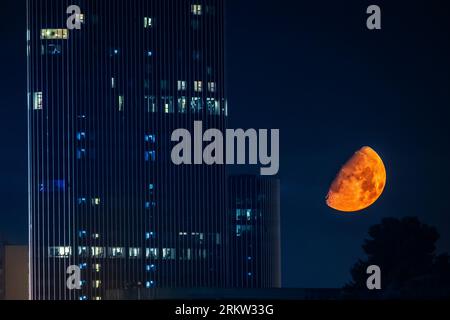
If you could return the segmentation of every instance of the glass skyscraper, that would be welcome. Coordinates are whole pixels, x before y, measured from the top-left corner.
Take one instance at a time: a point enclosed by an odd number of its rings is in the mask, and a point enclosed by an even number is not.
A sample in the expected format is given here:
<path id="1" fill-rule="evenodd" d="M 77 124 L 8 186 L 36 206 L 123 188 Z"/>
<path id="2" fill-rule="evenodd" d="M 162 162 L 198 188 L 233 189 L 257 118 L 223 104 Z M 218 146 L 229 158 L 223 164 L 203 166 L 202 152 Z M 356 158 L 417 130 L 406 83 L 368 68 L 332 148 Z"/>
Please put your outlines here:
<path id="1" fill-rule="evenodd" d="M 229 233 L 229 242 L 232 253 L 230 257 L 231 264 L 230 275 L 231 288 L 281 288 L 280 227 L 280 183 L 278 179 L 249 175 L 229 176 L 229 212 L 231 224 L 231 229 Z"/>
<path id="2" fill-rule="evenodd" d="M 211 128 L 224 129 L 227 112 L 224 75 L 224 0 L 28 0 L 27 9 L 29 168 L 29 208 L 30 298 L 35 299 L 64 299 L 101 300 L 108 289 L 133 288 L 226 287 L 227 244 L 226 181 L 224 166 L 208 166 L 204 165 L 176 166 L 171 161 L 171 132 L 178 128 L 192 129 L 194 121 L 201 120 L 205 130 Z M 81 270 L 81 290 L 68 290 L 66 268 L 76 264 Z M 68 10 L 73 5 L 79 6 L 81 12 Z M 72 28 L 75 20 L 81 28 Z"/>

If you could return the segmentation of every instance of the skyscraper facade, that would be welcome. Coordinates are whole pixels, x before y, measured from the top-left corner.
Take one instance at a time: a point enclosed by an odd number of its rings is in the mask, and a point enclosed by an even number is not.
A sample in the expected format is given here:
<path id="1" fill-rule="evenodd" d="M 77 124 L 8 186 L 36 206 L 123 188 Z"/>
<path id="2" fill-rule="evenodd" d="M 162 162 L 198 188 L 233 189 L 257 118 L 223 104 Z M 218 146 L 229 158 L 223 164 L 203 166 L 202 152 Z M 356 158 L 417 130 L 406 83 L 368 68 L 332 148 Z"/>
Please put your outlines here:
<path id="1" fill-rule="evenodd" d="M 228 195 L 230 223 L 231 229 L 229 233 L 230 241 L 231 259 L 230 282 L 232 288 L 281 288 L 281 262 L 280 239 L 280 184 L 278 179 L 251 175 L 230 176 L 228 185 L 229 191 Z"/>
<path id="2" fill-rule="evenodd" d="M 133 288 L 222 287 L 227 285 L 226 274 L 227 243 L 226 182 L 224 166 L 176 166 L 171 161 L 171 132 L 179 128 L 192 129 L 194 121 L 201 120 L 205 129 L 212 128 L 224 129 L 227 112 L 224 73 L 224 5 L 222 0 L 28 0 L 27 11 L 29 170 L 29 220 L 30 298 L 35 299 L 102 299 L 106 289 Z M 68 290 L 66 268 L 74 265 L 81 269 L 80 289 Z"/>

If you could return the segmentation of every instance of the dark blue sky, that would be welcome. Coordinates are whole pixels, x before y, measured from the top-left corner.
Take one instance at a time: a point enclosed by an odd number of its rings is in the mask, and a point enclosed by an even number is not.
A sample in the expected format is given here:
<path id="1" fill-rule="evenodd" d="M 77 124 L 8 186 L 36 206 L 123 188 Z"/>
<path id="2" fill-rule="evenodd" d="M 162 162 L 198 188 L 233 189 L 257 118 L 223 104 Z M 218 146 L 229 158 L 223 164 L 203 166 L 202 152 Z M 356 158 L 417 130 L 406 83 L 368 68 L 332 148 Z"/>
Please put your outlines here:
<path id="1" fill-rule="evenodd" d="M 230 127 L 277 128 L 281 129 L 281 155 L 283 284 L 292 287 L 334 287 L 343 285 L 349 278 L 349 269 L 362 254 L 361 245 L 369 227 L 385 217 L 419 216 L 422 221 L 436 226 L 441 235 L 439 251 L 450 251 L 450 206 L 447 200 L 450 189 L 450 130 L 449 126 L 450 86 L 449 10 L 446 1 L 377 1 L 227 0 L 227 73 L 230 119 Z M 1 190 L 0 232 L 13 241 L 25 242 L 27 229 L 26 122 L 25 9 L 23 0 L 1 2 L 0 34 L 2 41 L 0 60 L 2 75 L 0 82 L 0 143 L 2 150 L 0 164 Z M 385 192 L 375 205 L 359 214 L 338 214 L 326 206 L 324 201 L 329 185 L 342 164 L 358 149 L 368 144 L 382 156 L 388 171 L 388 181 Z M 382 7 L 382 31 L 370 32 L 365 27 L 366 9 L 372 3 Z"/>

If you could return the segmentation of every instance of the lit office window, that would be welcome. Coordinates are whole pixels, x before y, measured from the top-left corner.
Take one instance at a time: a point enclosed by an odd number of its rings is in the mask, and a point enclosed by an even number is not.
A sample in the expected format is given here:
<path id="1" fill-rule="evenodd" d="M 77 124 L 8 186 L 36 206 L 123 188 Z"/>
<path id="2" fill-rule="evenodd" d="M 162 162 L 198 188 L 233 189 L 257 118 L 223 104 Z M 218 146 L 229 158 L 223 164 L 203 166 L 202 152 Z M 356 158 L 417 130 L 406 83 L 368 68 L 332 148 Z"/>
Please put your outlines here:
<path id="1" fill-rule="evenodd" d="M 85 246 L 82 246 L 78 247 L 78 255 L 81 257 L 87 257 L 88 255 L 88 248 Z"/>
<path id="2" fill-rule="evenodd" d="M 36 110 L 42 110 L 43 108 L 43 93 L 41 92 L 35 92 L 33 96 L 33 109 Z"/>
<path id="3" fill-rule="evenodd" d="M 79 267 L 81 270 L 85 270 L 87 267 L 87 263 L 81 263 L 80 265 L 79 263 Z"/>
<path id="4" fill-rule="evenodd" d="M 81 141 L 86 139 L 86 133 L 84 132 L 77 132 L 76 137 L 78 141 Z"/>
<path id="5" fill-rule="evenodd" d="M 97 301 L 101 301 L 102 299 L 102 297 L 98 296 L 94 297 L 94 300 Z"/>
<path id="6" fill-rule="evenodd" d="M 80 23 L 84 24 L 85 22 L 85 15 L 81 13 L 80 14 L 76 14 L 76 21 L 77 19 Z"/>
<path id="7" fill-rule="evenodd" d="M 86 149 L 82 148 L 78 148 L 77 151 L 77 158 L 78 160 L 83 159 L 86 157 Z"/>
<path id="8" fill-rule="evenodd" d="M 80 231 L 79 232 L 79 238 L 86 238 L 87 232 L 88 231 L 82 230 Z"/>
<path id="9" fill-rule="evenodd" d="M 171 248 L 163 248 L 162 251 L 162 259 L 165 260 L 175 260 L 175 249 Z"/>
<path id="10" fill-rule="evenodd" d="M 92 234 L 92 238 L 95 240 L 99 239 L 100 238 L 100 234 L 97 233 L 93 233 L 95 234 Z"/>
<path id="11" fill-rule="evenodd" d="M 49 250 L 49 255 L 50 257 L 61 258 L 66 258 L 71 256 L 72 254 L 72 248 L 67 246 L 58 246 L 56 247 L 50 247 Z"/>
<path id="12" fill-rule="evenodd" d="M 79 205 L 86 204 L 87 202 L 86 198 L 82 197 L 80 199 L 79 197 L 77 201 Z"/>
<path id="13" fill-rule="evenodd" d="M 149 184 L 149 188 L 150 194 L 153 194 L 155 189 L 155 185 L 153 184 Z"/>
<path id="14" fill-rule="evenodd" d="M 162 97 L 162 101 L 163 109 L 164 113 L 173 113 L 174 111 L 173 105 L 173 101 L 172 97 Z"/>
<path id="15" fill-rule="evenodd" d="M 187 88 L 187 83 L 186 81 L 178 80 L 177 85 L 178 91 L 185 91 Z"/>
<path id="16" fill-rule="evenodd" d="M 104 248 L 102 247 L 91 247 L 91 257 L 98 258 L 103 258 L 104 256 Z"/>
<path id="17" fill-rule="evenodd" d="M 154 151 L 146 151 L 144 154 L 145 161 L 148 162 L 155 162 L 156 160 L 156 152 Z"/>
<path id="18" fill-rule="evenodd" d="M 111 88 L 113 88 L 114 90 L 115 86 L 115 79 L 113 76 L 111 79 Z"/>
<path id="19" fill-rule="evenodd" d="M 154 25 L 153 24 L 152 18 L 148 17 L 144 17 L 144 28 L 150 28 Z"/>
<path id="20" fill-rule="evenodd" d="M 62 50 L 60 45 L 54 44 L 48 44 L 46 45 L 41 45 L 41 55 L 45 55 L 56 56 L 61 54 Z"/>
<path id="21" fill-rule="evenodd" d="M 146 258 L 149 259 L 158 259 L 158 248 L 146 248 Z"/>
<path id="22" fill-rule="evenodd" d="M 156 136 L 153 134 L 147 134 L 149 135 L 145 135 L 144 138 L 145 142 L 155 143 L 156 141 Z"/>
<path id="23" fill-rule="evenodd" d="M 186 97 L 182 97 L 178 98 L 178 112 L 181 113 L 186 113 L 187 107 L 187 101 Z"/>
<path id="24" fill-rule="evenodd" d="M 93 283 L 93 288 L 96 288 L 97 289 L 101 287 L 101 283 L 103 283 L 99 280 L 95 280 Z"/>
<path id="25" fill-rule="evenodd" d="M 155 235 L 154 232 L 146 232 L 145 236 L 146 240 L 153 239 L 154 239 Z"/>
<path id="26" fill-rule="evenodd" d="M 129 257 L 132 258 L 139 258 L 140 256 L 140 248 L 129 248 Z"/>
<path id="27" fill-rule="evenodd" d="M 68 39 L 68 30 L 66 29 L 42 29 L 41 32 L 41 38 L 42 40 L 59 39 Z"/>
<path id="28" fill-rule="evenodd" d="M 155 271 L 156 269 L 156 265 L 154 264 L 149 264 L 151 265 L 146 265 L 146 271 L 148 272 Z"/>
<path id="29" fill-rule="evenodd" d="M 198 4 L 194 4 L 192 5 L 191 6 L 191 12 L 195 15 L 202 15 L 202 5 Z"/>
<path id="30" fill-rule="evenodd" d="M 207 98 L 206 101 L 206 106 L 209 113 L 215 115 L 219 115 L 220 113 L 220 102 L 213 98 Z"/>
<path id="31" fill-rule="evenodd" d="M 191 100 L 191 108 L 192 112 L 200 112 L 202 109 L 202 101 L 200 97 L 192 97 Z"/>
<path id="32" fill-rule="evenodd" d="M 124 109 L 124 96 L 120 95 L 118 98 L 118 106 L 119 112 L 123 111 Z"/>
<path id="33" fill-rule="evenodd" d="M 146 284 L 146 288 L 150 288 L 154 287 L 154 283 L 155 284 L 153 280 L 151 281 L 147 281 Z"/>
<path id="34" fill-rule="evenodd" d="M 194 81 L 194 91 L 197 92 L 202 92 L 202 81 Z"/>
<path id="35" fill-rule="evenodd" d="M 99 272 L 101 271 L 101 265 L 99 264 L 94 264 L 92 267 L 93 270 L 98 273 Z"/>
<path id="36" fill-rule="evenodd" d="M 156 202 L 145 202 L 145 208 L 147 209 L 151 209 L 156 207 Z"/>
<path id="37" fill-rule="evenodd" d="M 216 92 L 216 83 L 214 82 L 208 82 L 208 91 L 211 92 Z"/>
<path id="38" fill-rule="evenodd" d="M 94 206 L 99 206 L 101 203 L 101 199 L 99 198 L 92 198 L 91 200 L 91 204 Z"/>
<path id="39" fill-rule="evenodd" d="M 108 256 L 114 258 L 123 258 L 125 256 L 124 251 L 125 253 L 125 249 L 122 247 L 112 247 L 114 248 L 109 248 L 109 251 Z"/>
<path id="40" fill-rule="evenodd" d="M 153 96 L 146 96 L 144 97 L 146 108 L 147 108 L 147 112 L 151 113 L 155 113 L 157 111 L 156 108 L 155 97 Z"/>
<path id="41" fill-rule="evenodd" d="M 80 295 L 79 300 L 83 301 L 88 300 L 88 297 L 85 295 L 82 296 L 81 297 Z"/>
<path id="42" fill-rule="evenodd" d="M 236 225 L 236 236 L 240 237 L 241 236 L 245 233 L 247 232 L 251 232 L 252 230 L 252 226 L 250 225 Z"/>

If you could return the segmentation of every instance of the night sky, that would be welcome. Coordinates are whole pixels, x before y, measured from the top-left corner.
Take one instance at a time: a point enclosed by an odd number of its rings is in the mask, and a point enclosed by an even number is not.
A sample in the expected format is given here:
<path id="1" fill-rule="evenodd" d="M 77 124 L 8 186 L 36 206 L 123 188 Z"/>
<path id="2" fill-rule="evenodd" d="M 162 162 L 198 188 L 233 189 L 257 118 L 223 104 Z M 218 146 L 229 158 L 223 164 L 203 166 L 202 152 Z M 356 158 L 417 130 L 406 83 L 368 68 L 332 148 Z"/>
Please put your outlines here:
<path id="1" fill-rule="evenodd" d="M 349 280 L 349 269 L 362 254 L 361 245 L 369 227 L 386 217 L 418 216 L 424 222 L 436 226 L 441 235 L 438 251 L 450 251 L 450 205 L 448 200 L 450 188 L 450 128 L 448 124 L 450 103 L 450 12 L 447 1 L 379 1 L 225 0 L 227 4 L 226 32 L 227 80 L 230 118 L 229 128 L 279 128 L 281 136 L 280 163 L 282 229 L 283 285 L 287 287 L 340 287 Z M 0 1 L 0 35 L 2 40 L 0 54 L 0 144 L 1 148 L 0 169 L 1 185 L 0 234 L 12 242 L 27 243 L 27 139 L 26 98 L 26 47 L 25 0 Z M 384 194 L 372 207 L 358 214 L 340 214 L 327 207 L 324 200 L 330 184 L 343 163 L 364 144 L 373 147 L 384 160 L 387 169 L 388 181 Z M 366 27 L 366 7 L 377 3 L 382 9 L 382 31 L 369 31 Z"/>

